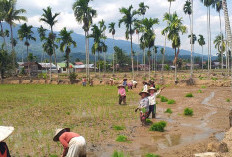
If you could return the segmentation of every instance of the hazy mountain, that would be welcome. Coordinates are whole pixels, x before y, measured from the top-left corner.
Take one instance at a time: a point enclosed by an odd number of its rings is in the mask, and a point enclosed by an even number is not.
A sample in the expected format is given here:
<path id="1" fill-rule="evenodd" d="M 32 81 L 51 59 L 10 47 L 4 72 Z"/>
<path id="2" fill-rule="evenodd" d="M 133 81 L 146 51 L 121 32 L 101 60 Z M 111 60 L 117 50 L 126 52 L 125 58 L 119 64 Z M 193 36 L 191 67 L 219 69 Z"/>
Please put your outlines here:
<path id="1" fill-rule="evenodd" d="M 77 42 L 77 46 L 76 48 L 72 48 L 71 57 L 73 61 L 77 58 L 84 60 L 85 56 L 85 39 L 84 35 L 73 33 L 73 39 Z M 117 40 L 113 41 L 113 39 L 109 38 L 105 41 L 108 47 L 107 58 L 110 59 L 112 55 L 108 55 L 113 53 L 113 44 L 114 42 L 116 47 L 117 46 L 121 48 L 130 55 L 130 43 L 129 41 L 121 40 Z M 37 40 L 35 41 L 30 41 L 30 43 L 29 52 L 33 53 L 39 59 L 40 59 L 42 54 L 43 54 L 42 43 L 40 40 L 38 32 L 36 27 L 33 28 L 34 36 L 35 36 Z M 18 43 L 15 49 L 17 53 L 17 56 L 21 61 L 22 55 L 24 52 L 24 58 L 26 55 L 26 47 L 24 46 L 24 42 L 17 39 Z M 174 50 L 171 48 L 167 47 L 166 50 L 166 59 L 173 59 L 174 54 Z M 180 57 L 187 58 L 188 58 L 191 53 L 190 51 L 184 50 L 180 50 Z M 140 53 L 139 57 L 142 62 L 142 52 L 139 48 L 139 44 L 133 44 L 134 51 L 136 52 L 140 52 Z M 63 60 L 63 53 L 62 53 L 58 50 L 56 50 L 59 62 Z M 17 26 L 13 28 L 14 37 L 16 37 L 20 25 L 17 25 Z M 4 23 L 3 24 L 3 28 L 9 30 L 9 28 L 8 24 Z M 160 58 L 160 49 L 163 47 L 158 45 L 159 49 L 158 58 Z M 90 39 L 90 50 L 93 43 L 93 39 Z M 7 41 L 8 45 L 8 49 L 10 49 L 10 45 L 9 44 L 10 38 L 8 38 Z M 199 54 L 194 52 L 194 56 L 202 56 Z M 3 40 L 4 39 L 0 38 L 0 44 L 2 44 Z M 90 55 L 91 60 L 94 60 L 94 56 Z M 57 34 L 58 36 L 58 32 L 54 32 Z M 206 59 L 206 56 L 203 57 Z"/>

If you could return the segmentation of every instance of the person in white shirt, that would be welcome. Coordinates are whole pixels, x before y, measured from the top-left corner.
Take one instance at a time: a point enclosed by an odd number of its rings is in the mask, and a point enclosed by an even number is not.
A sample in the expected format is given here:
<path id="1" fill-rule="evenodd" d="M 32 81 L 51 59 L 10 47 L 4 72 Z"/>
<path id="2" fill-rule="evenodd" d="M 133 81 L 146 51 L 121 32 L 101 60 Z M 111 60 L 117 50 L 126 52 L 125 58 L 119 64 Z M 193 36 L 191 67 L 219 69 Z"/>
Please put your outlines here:
<path id="1" fill-rule="evenodd" d="M 149 107 L 148 118 L 152 112 L 152 118 L 156 118 L 156 99 L 157 95 L 159 95 L 164 88 L 163 88 L 157 92 L 157 91 L 158 90 L 153 87 L 151 87 L 148 91 L 150 94 L 149 98 L 148 96 L 149 102 Z"/>
<path id="2" fill-rule="evenodd" d="M 144 85 L 143 90 L 144 91 L 148 91 L 148 87 L 147 82 L 143 82 Z"/>

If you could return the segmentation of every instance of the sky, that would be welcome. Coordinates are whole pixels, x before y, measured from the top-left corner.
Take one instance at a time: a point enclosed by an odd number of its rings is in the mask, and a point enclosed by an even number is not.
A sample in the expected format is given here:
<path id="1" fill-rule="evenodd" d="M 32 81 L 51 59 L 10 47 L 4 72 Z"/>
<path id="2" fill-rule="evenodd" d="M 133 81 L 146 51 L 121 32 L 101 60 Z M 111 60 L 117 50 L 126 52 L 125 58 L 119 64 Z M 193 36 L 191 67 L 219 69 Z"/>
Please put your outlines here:
<path id="1" fill-rule="evenodd" d="M 164 13 L 168 12 L 169 4 L 167 0 L 95 0 L 89 4 L 97 11 L 98 16 L 93 20 L 94 24 L 99 22 L 100 20 L 104 19 L 107 25 L 112 22 L 116 22 L 116 32 L 115 39 L 125 40 L 125 27 L 118 28 L 118 21 L 122 16 L 119 12 L 119 8 L 124 7 L 128 8 L 132 3 L 134 9 L 138 9 L 139 2 L 143 2 L 150 7 L 147 11 L 145 17 L 150 18 L 158 18 L 161 24 L 153 26 L 156 34 L 156 45 L 164 46 L 165 37 L 161 35 L 161 31 L 165 28 L 166 23 L 162 21 Z M 84 34 L 84 31 L 82 29 L 82 25 L 76 22 L 73 12 L 72 7 L 74 0 L 17 0 L 17 9 L 23 8 L 27 10 L 26 16 L 28 17 L 28 24 L 38 28 L 41 25 L 49 30 L 49 26 L 44 23 L 39 21 L 39 19 L 43 13 L 42 9 L 48 7 L 46 6 L 51 6 L 54 13 L 56 12 L 61 14 L 58 18 L 58 22 L 53 29 L 56 31 L 60 31 L 63 27 L 67 27 L 67 29 L 72 30 L 78 34 Z M 194 6 L 194 34 L 198 35 L 201 34 L 205 37 L 206 43 L 207 43 L 207 10 L 199 0 L 193 0 Z M 181 36 L 181 49 L 191 50 L 190 41 L 187 34 L 190 34 L 190 23 L 188 15 L 185 15 L 183 11 L 185 0 L 177 0 L 172 3 L 171 11 L 172 13 L 176 11 L 178 15 L 183 18 L 183 22 L 188 28 L 188 33 Z M 220 28 L 219 26 L 220 22 L 218 13 L 213 9 L 211 9 L 211 19 L 212 41 L 212 54 L 216 55 L 217 51 L 218 50 L 214 49 L 213 41 L 220 32 Z M 231 14 L 232 9 L 232 5 L 231 0 L 227 0 L 229 10 L 229 14 Z M 201 48 L 196 42 L 195 47 L 195 52 L 201 53 Z M 222 19 L 222 28 L 224 28 L 224 15 L 221 11 Z M 138 43 L 138 37 L 134 35 L 133 43 Z M 106 34 L 108 38 L 112 38 L 112 35 L 107 30 Z M 207 54 L 207 45 L 204 48 L 204 54 Z M 172 42 L 168 41 L 166 46 L 171 47 L 171 43 Z M 232 21 L 232 15 L 230 15 L 230 22 Z M 139 20 L 143 17 L 138 17 Z"/>

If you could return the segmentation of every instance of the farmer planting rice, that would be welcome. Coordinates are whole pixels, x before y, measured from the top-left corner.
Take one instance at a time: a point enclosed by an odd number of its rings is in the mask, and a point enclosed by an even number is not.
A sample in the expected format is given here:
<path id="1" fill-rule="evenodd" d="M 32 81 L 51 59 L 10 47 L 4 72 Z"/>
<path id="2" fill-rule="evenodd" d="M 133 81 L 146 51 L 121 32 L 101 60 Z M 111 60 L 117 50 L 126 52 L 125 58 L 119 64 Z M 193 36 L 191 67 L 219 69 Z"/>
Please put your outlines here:
<path id="1" fill-rule="evenodd" d="M 120 106 L 123 101 L 124 105 L 126 104 L 126 93 L 125 86 L 123 85 L 119 85 L 118 88 L 119 102 L 119 104 Z"/>
<path id="2" fill-rule="evenodd" d="M 137 112 L 137 110 L 140 110 L 140 119 L 143 125 L 144 124 L 146 123 L 146 118 L 148 118 L 149 106 L 149 101 L 148 97 L 150 94 L 145 90 L 144 90 L 138 94 L 141 96 L 141 100 L 140 100 L 138 108 L 134 111 Z"/>
<path id="3" fill-rule="evenodd" d="M 143 85 L 143 91 L 148 91 L 148 83 L 144 81 L 143 83 L 144 87 Z"/>
<path id="4" fill-rule="evenodd" d="M 127 85 L 127 79 L 125 78 L 124 77 L 123 82 L 124 87 L 128 86 Z"/>
<path id="5" fill-rule="evenodd" d="M 82 85 L 85 86 L 86 86 L 87 82 L 86 78 L 84 78 L 86 77 L 82 78 Z"/>
<path id="6" fill-rule="evenodd" d="M 133 87 L 136 88 L 137 86 L 137 81 L 133 80 L 132 79 Z"/>
<path id="7" fill-rule="evenodd" d="M 10 155 L 8 147 L 6 143 L 4 142 L 3 141 L 7 139 L 13 132 L 14 131 L 14 127 L 0 126 L 0 157 L 11 157 L 11 155 Z"/>
<path id="8" fill-rule="evenodd" d="M 148 91 L 150 94 L 149 98 L 148 96 L 149 102 L 149 107 L 148 118 L 152 112 L 152 118 L 156 118 L 156 99 L 157 95 L 159 95 L 164 88 L 163 88 L 157 92 L 157 89 L 153 87 L 151 87 Z"/>
<path id="9" fill-rule="evenodd" d="M 64 149 L 61 157 L 86 157 L 86 142 L 84 138 L 78 134 L 73 132 L 70 132 L 70 128 L 66 128 L 64 129 L 57 129 L 55 135 L 53 139 L 53 141 L 57 142 L 58 140 L 62 144 Z"/>

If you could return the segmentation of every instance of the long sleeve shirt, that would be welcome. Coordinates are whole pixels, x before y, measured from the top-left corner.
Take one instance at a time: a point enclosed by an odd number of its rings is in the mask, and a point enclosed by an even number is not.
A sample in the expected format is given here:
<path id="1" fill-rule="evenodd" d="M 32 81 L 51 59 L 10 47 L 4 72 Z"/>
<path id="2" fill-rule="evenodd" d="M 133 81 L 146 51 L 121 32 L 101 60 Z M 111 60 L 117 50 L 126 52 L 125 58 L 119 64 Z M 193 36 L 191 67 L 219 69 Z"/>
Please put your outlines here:
<path id="1" fill-rule="evenodd" d="M 157 95 L 159 95 L 161 91 L 160 89 L 159 91 L 155 93 L 152 95 L 151 95 L 148 97 L 149 101 L 149 105 L 155 105 L 156 103 L 156 99 Z"/>
<path id="2" fill-rule="evenodd" d="M 146 110 L 147 113 L 149 110 L 149 100 L 146 96 L 146 98 L 144 98 L 140 100 L 138 108 L 142 109 L 143 108 L 147 109 Z"/>
<path id="3" fill-rule="evenodd" d="M 126 96 L 126 92 L 124 88 L 120 89 L 118 89 L 118 94 L 121 96 Z"/>
<path id="4" fill-rule="evenodd" d="M 148 87 L 149 86 L 145 85 L 144 84 L 143 91 L 148 91 Z"/>

